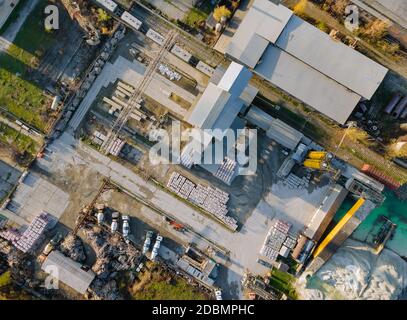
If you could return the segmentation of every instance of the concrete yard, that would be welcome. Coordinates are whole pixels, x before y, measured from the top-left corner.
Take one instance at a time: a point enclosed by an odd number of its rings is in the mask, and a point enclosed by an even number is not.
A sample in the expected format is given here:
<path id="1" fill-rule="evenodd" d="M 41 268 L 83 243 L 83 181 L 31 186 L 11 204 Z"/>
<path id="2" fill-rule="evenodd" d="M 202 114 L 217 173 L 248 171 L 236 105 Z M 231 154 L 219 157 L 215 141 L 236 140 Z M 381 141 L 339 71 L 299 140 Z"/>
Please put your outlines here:
<path id="1" fill-rule="evenodd" d="M 102 72 L 95 81 L 80 105 L 74 116 L 69 123 L 70 129 L 74 132 L 79 126 L 95 100 L 100 90 L 119 79 L 136 87 L 141 80 L 146 69 L 145 66 L 137 61 L 132 62 L 120 56 L 114 63 L 107 63 Z M 144 93 L 167 108 L 172 113 L 179 118 L 183 119 L 187 111 L 169 98 L 170 93 L 174 93 L 181 97 L 188 102 L 192 104 L 196 98 L 193 94 L 181 88 L 169 80 L 158 74 L 155 74 L 150 84 Z"/>
<path id="2" fill-rule="evenodd" d="M 37 216 L 43 212 L 48 213 L 59 219 L 68 205 L 69 195 L 51 183 L 34 173 L 29 173 L 19 185 L 14 193 L 10 202 L 7 207 L 2 213 L 13 220 L 13 216 L 16 215 L 18 220 L 15 221 L 18 223 L 23 219 L 27 225 Z"/>
<path id="3" fill-rule="evenodd" d="M 240 286 L 240 279 L 246 269 L 257 274 L 263 274 L 268 269 L 256 262 L 258 254 L 270 226 L 270 221 L 277 216 L 284 218 L 294 224 L 296 232 L 301 229 L 305 221 L 301 222 L 298 218 L 301 211 L 303 211 L 303 220 L 307 219 L 315 209 L 314 205 L 318 204 L 319 199 L 323 199 L 325 187 L 318 188 L 303 200 L 290 203 L 290 197 L 286 190 L 275 187 L 270 189 L 265 197 L 265 201 L 261 201 L 246 220 L 240 231 L 233 233 L 214 221 L 150 182 L 146 181 L 135 173 L 86 145 L 80 143 L 66 133 L 48 147 L 47 160 L 39 159 L 37 166 L 48 175 L 53 176 L 57 174 L 64 179 L 77 167 L 82 169 L 87 168 L 89 175 L 105 176 L 120 186 L 130 194 L 142 200 L 168 215 L 185 224 L 194 236 L 189 238 L 176 237 L 183 242 L 195 243 L 202 248 L 204 242 L 212 243 L 216 249 L 227 248 L 229 260 L 225 263 L 228 270 L 225 280 L 230 288 L 235 288 L 233 292 L 228 293 L 235 298 L 241 295 Z M 152 214 L 150 209 L 144 208 L 136 213 L 159 228 L 162 228 L 162 217 Z M 74 220 L 76 212 L 67 212 L 61 219 L 66 220 L 65 215 L 71 215 L 70 220 Z M 286 199 L 285 204 L 274 200 L 281 196 Z M 288 216 L 283 216 L 282 210 L 290 209 Z M 309 191 L 303 190 L 303 196 L 307 195 Z"/>

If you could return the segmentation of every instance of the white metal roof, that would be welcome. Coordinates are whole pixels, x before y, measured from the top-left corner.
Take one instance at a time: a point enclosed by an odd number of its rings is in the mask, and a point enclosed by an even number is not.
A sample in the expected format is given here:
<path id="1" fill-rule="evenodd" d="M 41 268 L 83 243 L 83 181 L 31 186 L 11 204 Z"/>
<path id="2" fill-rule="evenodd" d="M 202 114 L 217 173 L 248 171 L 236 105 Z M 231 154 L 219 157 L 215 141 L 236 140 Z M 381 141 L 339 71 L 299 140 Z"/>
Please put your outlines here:
<path id="1" fill-rule="evenodd" d="M 343 44 L 332 40 L 328 35 L 294 15 L 290 10 L 281 5 L 276 5 L 267 0 L 255 0 L 235 34 L 226 51 L 228 55 L 250 67 L 258 74 L 278 87 L 338 122 L 344 124 L 362 97 L 370 99 L 384 78 L 388 70 L 384 67 Z"/>
<path id="2" fill-rule="evenodd" d="M 85 271 L 81 269 L 81 265 L 73 260 L 65 256 L 59 251 L 52 251 L 42 265 L 42 270 L 51 274 L 55 278 L 61 281 L 75 290 L 80 293 L 84 294 L 95 277 L 95 274 L 91 271 Z"/>
<path id="3" fill-rule="evenodd" d="M 322 73 L 367 99 L 371 98 L 386 75 L 388 69 L 377 63 L 351 48 L 338 41 L 334 41 L 330 36 L 305 21 L 294 15 L 290 20 L 277 40 L 276 45 L 283 50 Z"/>
<path id="4" fill-rule="evenodd" d="M 342 124 L 346 122 L 353 110 L 361 99 L 359 95 L 346 88 L 335 81 L 329 78 L 280 49 L 274 46 L 269 46 L 264 54 L 262 61 L 254 70 L 258 74 L 278 87 L 311 106 L 315 109 Z"/>
<path id="5" fill-rule="evenodd" d="M 209 83 L 208 87 L 206 89 L 195 106 L 191 114 L 188 119 L 189 123 L 201 129 L 212 129 L 215 122 L 219 116 L 230 97 L 230 93 L 220 88 L 213 83 Z"/>
<path id="6" fill-rule="evenodd" d="M 235 34 L 227 49 L 227 53 L 234 57 L 248 66 L 252 68 L 256 65 L 264 51 L 270 42 L 275 43 L 292 15 L 292 11 L 283 6 L 277 6 L 266 0 L 260 1 L 256 0 L 242 22 Z"/>

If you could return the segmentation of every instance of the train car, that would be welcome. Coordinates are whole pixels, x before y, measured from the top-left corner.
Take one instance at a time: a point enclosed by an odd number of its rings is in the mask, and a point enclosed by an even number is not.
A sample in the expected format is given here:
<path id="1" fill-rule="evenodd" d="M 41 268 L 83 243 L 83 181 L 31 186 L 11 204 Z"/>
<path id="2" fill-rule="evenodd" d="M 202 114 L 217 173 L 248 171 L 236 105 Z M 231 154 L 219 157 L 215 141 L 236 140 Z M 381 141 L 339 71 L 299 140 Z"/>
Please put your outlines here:
<path id="1" fill-rule="evenodd" d="M 127 11 L 123 11 L 125 12 L 121 15 L 121 19 L 126 23 L 133 28 L 137 30 L 139 30 L 142 25 L 142 22 L 136 18 L 128 12 Z"/>
<path id="2" fill-rule="evenodd" d="M 157 32 L 154 30 L 150 28 L 146 34 L 147 37 L 161 46 L 163 46 L 165 42 L 165 38 Z"/>
<path id="3" fill-rule="evenodd" d="M 111 12 L 114 13 L 118 6 L 114 1 L 110 0 L 96 0 L 98 3 Z"/>
<path id="4" fill-rule="evenodd" d="M 175 44 L 171 50 L 171 54 L 172 53 L 181 59 L 188 63 L 189 63 L 190 59 L 191 61 L 192 56 L 190 53 L 179 46 Z"/>
<path id="5" fill-rule="evenodd" d="M 215 70 L 211 67 L 205 63 L 201 61 L 199 61 L 196 67 L 196 69 L 197 69 L 205 74 L 209 76 L 212 76 Z"/>

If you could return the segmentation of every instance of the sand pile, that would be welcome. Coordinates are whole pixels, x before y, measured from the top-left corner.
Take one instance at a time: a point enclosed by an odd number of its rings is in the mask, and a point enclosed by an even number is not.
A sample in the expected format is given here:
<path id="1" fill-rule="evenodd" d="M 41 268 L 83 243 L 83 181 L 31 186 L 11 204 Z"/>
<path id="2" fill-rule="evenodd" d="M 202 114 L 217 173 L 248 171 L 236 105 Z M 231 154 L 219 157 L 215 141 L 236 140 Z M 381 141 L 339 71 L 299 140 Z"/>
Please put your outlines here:
<path id="1" fill-rule="evenodd" d="M 348 239 L 344 244 L 328 262 L 305 284 L 304 278 L 299 283 L 300 287 L 299 289 L 300 293 L 304 299 L 383 299 L 387 300 L 392 299 L 397 299 L 407 287 L 407 263 L 396 254 L 389 250 L 384 249 L 378 257 L 373 253 L 371 248 L 367 247 L 364 243 Z"/>

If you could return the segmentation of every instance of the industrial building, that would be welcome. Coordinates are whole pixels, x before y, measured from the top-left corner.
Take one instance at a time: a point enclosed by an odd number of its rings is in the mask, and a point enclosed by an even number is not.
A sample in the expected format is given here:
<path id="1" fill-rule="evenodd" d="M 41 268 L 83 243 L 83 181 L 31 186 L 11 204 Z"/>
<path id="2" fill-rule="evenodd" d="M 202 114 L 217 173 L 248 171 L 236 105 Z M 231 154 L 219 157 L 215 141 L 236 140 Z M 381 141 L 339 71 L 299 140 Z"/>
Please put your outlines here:
<path id="1" fill-rule="evenodd" d="M 365 219 L 376 206 L 376 204 L 369 200 L 365 200 L 364 198 L 360 198 L 354 205 L 328 234 L 315 249 L 312 255 L 313 258 L 307 267 L 305 272 L 308 274 L 313 274 L 319 270 L 323 264 L 331 258 L 331 257 L 343 243 Z"/>
<path id="2" fill-rule="evenodd" d="M 345 188 L 337 184 L 336 184 L 330 188 L 326 196 L 320 206 L 316 211 L 305 230 L 304 235 L 310 239 L 318 242 L 320 238 L 332 220 L 335 214 L 343 202 L 348 192 Z"/>
<path id="3" fill-rule="evenodd" d="M 59 251 L 52 251 L 44 262 L 41 267 L 44 272 L 50 273 L 53 277 L 67 285 L 81 294 L 85 294 L 88 288 L 95 277 L 95 274 L 91 270 L 87 271 L 83 270 L 81 265 L 73 260 L 65 256 Z"/>
<path id="4" fill-rule="evenodd" d="M 208 171 L 227 184 L 231 184 L 238 172 L 239 165 L 236 160 L 237 149 L 241 146 L 248 147 L 251 140 L 250 131 L 244 130 L 245 122 L 238 115 L 244 107 L 250 105 L 257 93 L 257 90 L 248 89 L 248 83 L 252 76 L 252 73 L 242 65 L 232 62 L 217 84 L 210 82 L 208 86 L 191 111 L 184 119 L 195 128 L 199 129 L 182 151 L 180 161 L 185 167 L 190 168 L 196 164 Z M 232 144 L 228 141 L 230 132 L 230 128 L 233 132 L 236 143 Z M 222 149 L 222 158 L 218 159 L 216 151 L 216 147 Z M 203 155 L 214 155 L 209 159 Z"/>
<path id="5" fill-rule="evenodd" d="M 297 147 L 301 140 L 304 136 L 301 132 L 291 127 L 285 123 L 278 119 L 274 118 L 256 106 L 252 106 L 246 115 L 245 118 L 247 121 L 261 129 L 263 129 L 266 133 L 267 137 L 274 140 L 286 148 L 293 150 Z"/>
<path id="6" fill-rule="evenodd" d="M 186 272 L 194 277 L 206 286 L 211 287 L 213 286 L 215 281 L 216 275 L 216 262 L 213 260 L 205 256 L 198 251 L 190 247 L 188 247 L 185 253 L 177 262 L 177 266 Z"/>
<path id="7" fill-rule="evenodd" d="M 226 55 L 250 68 L 261 77 L 330 118 L 341 124 L 345 123 L 361 99 L 371 99 L 389 70 L 340 42 L 334 40 L 327 34 L 296 16 L 287 8 L 281 5 L 277 5 L 267 0 L 255 0 L 233 37 L 226 50 Z"/>

